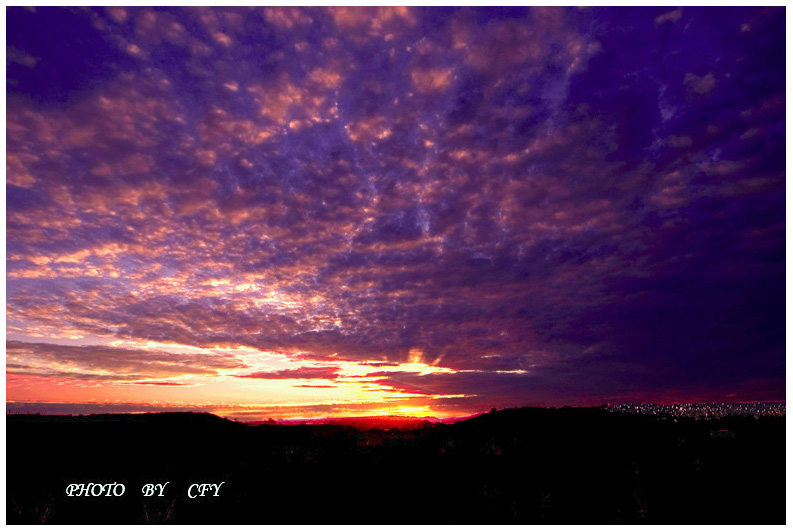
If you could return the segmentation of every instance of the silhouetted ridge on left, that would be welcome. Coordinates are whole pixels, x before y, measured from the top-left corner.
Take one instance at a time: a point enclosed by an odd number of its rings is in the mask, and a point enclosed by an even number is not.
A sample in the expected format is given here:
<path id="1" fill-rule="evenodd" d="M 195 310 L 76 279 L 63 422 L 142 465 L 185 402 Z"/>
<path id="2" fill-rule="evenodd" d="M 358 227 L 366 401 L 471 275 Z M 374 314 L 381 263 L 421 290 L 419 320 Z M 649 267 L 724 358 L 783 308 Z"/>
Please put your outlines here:
<path id="1" fill-rule="evenodd" d="M 143 424 L 162 426 L 215 426 L 238 425 L 234 421 L 222 418 L 207 412 L 158 412 L 154 413 L 104 413 L 85 415 L 53 415 L 31 414 L 7 414 L 7 421 L 13 423 L 110 423 Z"/>

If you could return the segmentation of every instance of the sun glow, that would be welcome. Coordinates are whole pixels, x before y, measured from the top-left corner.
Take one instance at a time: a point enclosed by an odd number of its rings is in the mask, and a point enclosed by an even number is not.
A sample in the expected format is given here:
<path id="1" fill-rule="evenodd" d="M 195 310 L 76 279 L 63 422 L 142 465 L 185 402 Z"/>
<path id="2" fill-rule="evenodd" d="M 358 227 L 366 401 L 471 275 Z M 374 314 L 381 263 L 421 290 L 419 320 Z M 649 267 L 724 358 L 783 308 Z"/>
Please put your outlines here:
<path id="1" fill-rule="evenodd" d="M 397 406 L 376 408 L 367 410 L 365 414 L 360 414 L 367 416 L 391 416 L 414 417 L 436 417 L 439 413 L 433 410 L 428 406 L 413 406 L 399 405 Z"/>

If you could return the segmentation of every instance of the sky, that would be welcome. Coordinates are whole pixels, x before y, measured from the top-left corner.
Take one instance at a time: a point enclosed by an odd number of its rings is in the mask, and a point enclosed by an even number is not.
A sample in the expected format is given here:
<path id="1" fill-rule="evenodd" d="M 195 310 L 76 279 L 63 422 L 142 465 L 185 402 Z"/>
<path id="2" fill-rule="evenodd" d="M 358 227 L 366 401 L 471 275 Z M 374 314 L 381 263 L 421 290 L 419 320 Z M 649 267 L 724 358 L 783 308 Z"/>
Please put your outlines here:
<path id="1" fill-rule="evenodd" d="M 243 420 L 375 415 L 461 417 L 497 407 L 785 400 L 785 8 L 121 8 L 37 8 L 7 7 L 6 170 L 6 410 L 65 414 L 199 409 Z"/>

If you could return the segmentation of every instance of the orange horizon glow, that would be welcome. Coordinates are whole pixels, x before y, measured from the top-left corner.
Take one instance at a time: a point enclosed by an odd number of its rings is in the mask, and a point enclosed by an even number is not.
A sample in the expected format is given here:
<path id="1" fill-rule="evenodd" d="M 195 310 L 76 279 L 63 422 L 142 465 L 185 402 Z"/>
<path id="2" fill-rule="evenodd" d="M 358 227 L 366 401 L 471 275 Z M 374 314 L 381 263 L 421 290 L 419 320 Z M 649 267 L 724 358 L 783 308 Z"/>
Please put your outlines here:
<path id="1" fill-rule="evenodd" d="M 278 420 L 299 421 L 365 418 L 389 418 L 418 419 L 423 418 L 444 420 L 453 419 L 462 419 L 477 415 L 486 411 L 469 412 L 434 410 L 427 406 L 404 406 L 382 407 L 370 409 L 354 409 L 346 410 L 341 408 L 330 414 L 326 413 L 313 413 L 304 411 L 290 414 L 268 411 L 264 409 L 256 409 L 252 412 L 250 407 L 243 406 L 237 409 L 225 408 L 179 406 L 158 403 L 159 410 L 153 409 L 150 403 L 139 403 L 98 402 L 83 402 L 76 405 L 124 405 L 131 407 L 136 407 L 140 410 L 123 412 L 101 411 L 84 414 L 63 414 L 72 416 L 98 414 L 145 414 L 166 412 L 170 413 L 177 412 L 193 413 L 202 412 L 210 413 L 222 418 L 246 422 L 257 422 L 271 420 Z M 36 402 L 43 405 L 75 405 L 71 402 Z M 28 402 L 8 400 L 6 404 L 23 404 Z"/>
<path id="2" fill-rule="evenodd" d="M 197 368 L 193 364 L 181 365 L 182 360 L 221 359 L 230 367 L 215 368 L 207 374 L 182 373 L 172 375 L 154 372 L 144 377 L 137 377 L 123 364 L 103 369 L 71 359 L 64 361 L 48 359 L 32 346 L 21 345 L 7 354 L 7 362 L 13 365 L 7 371 L 6 383 L 7 403 L 83 404 L 88 405 L 137 407 L 141 412 L 167 409 L 204 410 L 227 418 L 281 419 L 366 416 L 447 417 L 460 415 L 460 411 L 446 411 L 432 403 L 451 398 L 463 398 L 471 395 L 443 393 L 412 387 L 401 387 L 390 377 L 404 375 L 420 378 L 432 374 L 453 374 L 461 371 L 424 363 L 421 349 L 411 349 L 406 362 L 360 361 L 329 358 L 315 358 L 304 352 L 286 354 L 246 348 L 204 348 L 151 341 L 132 341 L 116 340 L 100 346 L 129 356 L 137 352 L 160 355 L 175 367 Z M 17 373 L 13 366 L 19 362 L 42 373 Z"/>

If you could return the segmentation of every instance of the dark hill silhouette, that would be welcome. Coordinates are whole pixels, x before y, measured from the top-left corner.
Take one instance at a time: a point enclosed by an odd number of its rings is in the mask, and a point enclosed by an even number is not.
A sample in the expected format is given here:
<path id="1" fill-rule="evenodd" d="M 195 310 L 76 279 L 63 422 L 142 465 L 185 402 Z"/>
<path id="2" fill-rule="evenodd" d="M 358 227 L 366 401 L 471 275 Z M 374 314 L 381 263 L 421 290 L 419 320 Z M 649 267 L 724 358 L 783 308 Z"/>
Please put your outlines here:
<path id="1" fill-rule="evenodd" d="M 207 427 L 237 424 L 234 421 L 222 418 L 208 412 L 160 412 L 156 413 L 124 414 L 107 413 L 84 415 L 52 415 L 30 414 L 7 414 L 7 421 L 18 423 L 105 423 L 109 422 L 135 424 L 146 424 L 160 426 L 165 425 L 198 426 Z"/>
<path id="2" fill-rule="evenodd" d="M 781 523 L 785 522 L 785 418 L 730 417 L 702 422 L 689 419 L 609 413 L 600 408 L 524 409 L 499 410 L 448 425 L 421 420 L 414 428 L 374 428 L 376 420 L 361 428 L 346 424 L 251 425 L 198 413 L 112 414 L 76 416 L 7 415 L 7 522 L 12 523 L 185 523 L 313 524 L 618 523 L 720 524 Z M 76 498 L 64 494 L 69 483 L 125 483 L 124 497 Z M 190 483 L 224 483 L 220 496 L 195 500 L 185 495 Z M 141 495 L 143 484 L 169 481 L 163 498 Z"/>

